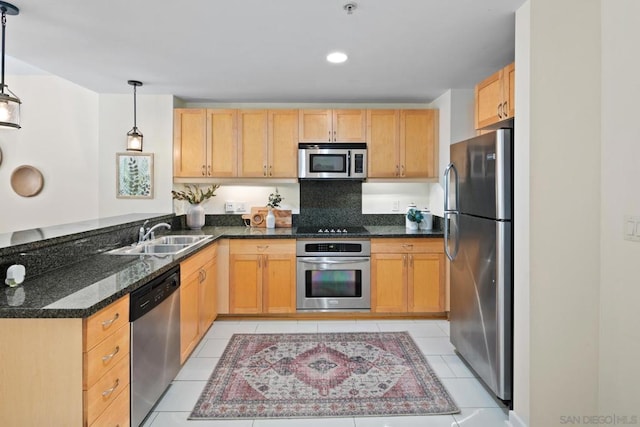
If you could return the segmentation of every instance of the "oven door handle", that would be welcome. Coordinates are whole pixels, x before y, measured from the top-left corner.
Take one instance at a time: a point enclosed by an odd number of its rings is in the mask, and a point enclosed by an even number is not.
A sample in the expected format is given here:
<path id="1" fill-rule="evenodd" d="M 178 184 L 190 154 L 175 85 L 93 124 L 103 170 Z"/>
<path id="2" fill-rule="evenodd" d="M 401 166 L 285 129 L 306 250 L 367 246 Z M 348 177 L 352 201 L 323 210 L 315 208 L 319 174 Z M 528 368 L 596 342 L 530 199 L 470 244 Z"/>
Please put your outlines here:
<path id="1" fill-rule="evenodd" d="M 346 258 L 346 256 L 344 260 L 340 259 L 341 260 L 332 259 L 318 260 L 318 258 L 298 258 L 299 261 L 310 264 L 349 264 L 365 262 L 369 262 L 371 258 L 351 258 L 353 257 Z"/>

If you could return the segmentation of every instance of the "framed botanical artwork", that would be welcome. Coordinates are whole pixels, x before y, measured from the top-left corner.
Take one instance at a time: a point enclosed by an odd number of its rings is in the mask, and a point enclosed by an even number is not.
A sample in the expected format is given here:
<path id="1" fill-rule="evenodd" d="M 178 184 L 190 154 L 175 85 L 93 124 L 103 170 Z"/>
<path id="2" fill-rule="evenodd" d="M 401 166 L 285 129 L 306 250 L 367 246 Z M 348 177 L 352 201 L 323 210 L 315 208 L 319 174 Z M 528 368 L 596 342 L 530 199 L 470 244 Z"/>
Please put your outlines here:
<path id="1" fill-rule="evenodd" d="M 125 153 L 117 153 L 116 156 L 117 179 L 116 184 L 117 198 L 124 198 L 151 199 L 154 197 L 153 176 L 153 153 L 138 153 L 129 152 Z"/>

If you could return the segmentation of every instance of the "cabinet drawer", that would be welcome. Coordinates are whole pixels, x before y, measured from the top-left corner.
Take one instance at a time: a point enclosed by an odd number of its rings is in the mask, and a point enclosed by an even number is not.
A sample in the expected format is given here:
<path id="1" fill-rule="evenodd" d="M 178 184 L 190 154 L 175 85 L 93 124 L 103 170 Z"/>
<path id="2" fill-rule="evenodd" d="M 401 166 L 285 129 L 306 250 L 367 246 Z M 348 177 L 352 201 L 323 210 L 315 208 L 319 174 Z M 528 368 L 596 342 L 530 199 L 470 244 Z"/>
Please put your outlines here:
<path id="1" fill-rule="evenodd" d="M 87 389 L 94 385 L 97 380 L 120 361 L 124 357 L 129 357 L 130 347 L 130 325 L 127 323 L 89 351 L 83 354 L 84 358 L 84 385 L 83 389 Z"/>
<path id="2" fill-rule="evenodd" d="M 129 296 L 127 295 L 86 319 L 84 326 L 84 351 L 88 351 L 100 342 L 129 322 Z"/>
<path id="3" fill-rule="evenodd" d="M 130 426 L 130 390 L 128 385 L 115 397 L 113 401 L 105 410 L 89 427 L 111 427 L 115 426 L 122 427 L 126 427 Z"/>
<path id="4" fill-rule="evenodd" d="M 185 281 L 187 277 L 200 269 L 204 265 L 208 262 L 215 258 L 217 254 L 217 245 L 218 244 L 214 243 L 199 251 L 185 260 L 180 263 L 181 273 L 181 281 Z"/>
<path id="5" fill-rule="evenodd" d="M 230 254 L 295 254 L 295 240 L 291 239 L 280 239 L 276 240 L 272 239 L 252 239 L 248 240 L 240 239 L 230 240 Z"/>
<path id="6" fill-rule="evenodd" d="M 85 407 L 87 424 L 91 425 L 119 395 L 128 385 L 130 380 L 129 371 L 130 364 L 129 357 L 126 357 L 121 360 L 92 386 L 84 394 Z"/>
<path id="7" fill-rule="evenodd" d="M 420 239 L 413 238 L 409 239 L 371 239 L 371 253 L 443 253 L 444 249 L 443 243 L 443 239 L 437 238 Z"/>

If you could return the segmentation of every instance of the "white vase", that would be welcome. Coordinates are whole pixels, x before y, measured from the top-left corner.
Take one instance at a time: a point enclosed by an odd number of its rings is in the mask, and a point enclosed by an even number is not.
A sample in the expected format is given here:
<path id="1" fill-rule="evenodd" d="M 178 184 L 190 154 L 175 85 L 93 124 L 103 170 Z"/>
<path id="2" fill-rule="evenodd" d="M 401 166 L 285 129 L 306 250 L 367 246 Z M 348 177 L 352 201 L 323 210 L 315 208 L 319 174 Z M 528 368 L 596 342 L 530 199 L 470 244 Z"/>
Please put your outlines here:
<path id="1" fill-rule="evenodd" d="M 266 217 L 266 228 L 275 228 L 275 216 L 272 208 L 269 208 Z"/>
<path id="2" fill-rule="evenodd" d="M 412 230 L 418 230 L 418 222 L 408 221 L 407 220 L 406 227 L 407 229 Z"/>
<path id="3" fill-rule="evenodd" d="M 204 207 L 199 204 L 190 204 L 186 214 L 186 223 L 189 228 L 193 230 L 200 230 L 204 226 L 205 222 L 205 212 Z"/>

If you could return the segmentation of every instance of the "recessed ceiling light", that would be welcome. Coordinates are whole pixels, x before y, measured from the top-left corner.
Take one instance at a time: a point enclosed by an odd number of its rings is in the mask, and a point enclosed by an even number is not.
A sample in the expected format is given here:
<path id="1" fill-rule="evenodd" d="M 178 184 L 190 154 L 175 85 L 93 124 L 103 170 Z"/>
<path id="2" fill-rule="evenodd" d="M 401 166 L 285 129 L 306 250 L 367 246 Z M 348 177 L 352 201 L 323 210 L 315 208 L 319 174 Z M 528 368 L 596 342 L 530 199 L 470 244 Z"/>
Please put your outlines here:
<path id="1" fill-rule="evenodd" d="M 345 62 L 348 58 L 346 54 L 342 52 L 333 52 L 329 54 L 328 54 L 326 58 L 328 62 L 335 63 L 341 63 Z"/>

